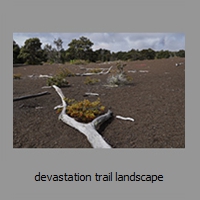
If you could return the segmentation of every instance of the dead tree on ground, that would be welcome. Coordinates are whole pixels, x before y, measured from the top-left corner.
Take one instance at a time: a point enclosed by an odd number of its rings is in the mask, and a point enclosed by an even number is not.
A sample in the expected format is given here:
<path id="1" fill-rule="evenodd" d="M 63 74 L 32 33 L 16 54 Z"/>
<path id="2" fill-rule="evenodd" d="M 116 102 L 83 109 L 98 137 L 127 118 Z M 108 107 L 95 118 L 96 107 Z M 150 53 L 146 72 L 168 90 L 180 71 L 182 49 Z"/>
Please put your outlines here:
<path id="1" fill-rule="evenodd" d="M 112 117 L 112 111 L 108 110 L 108 112 L 96 118 L 91 122 L 86 124 L 77 121 L 73 118 L 67 115 L 66 112 L 67 103 L 66 103 L 64 94 L 60 88 L 54 85 L 53 86 L 53 87 L 60 97 L 62 102 L 62 105 L 56 106 L 54 109 L 62 108 L 62 110 L 58 118 L 68 125 L 76 129 L 85 135 L 92 146 L 94 148 L 111 148 L 111 146 L 107 143 L 106 142 L 101 135 L 97 132 L 96 128 Z"/>

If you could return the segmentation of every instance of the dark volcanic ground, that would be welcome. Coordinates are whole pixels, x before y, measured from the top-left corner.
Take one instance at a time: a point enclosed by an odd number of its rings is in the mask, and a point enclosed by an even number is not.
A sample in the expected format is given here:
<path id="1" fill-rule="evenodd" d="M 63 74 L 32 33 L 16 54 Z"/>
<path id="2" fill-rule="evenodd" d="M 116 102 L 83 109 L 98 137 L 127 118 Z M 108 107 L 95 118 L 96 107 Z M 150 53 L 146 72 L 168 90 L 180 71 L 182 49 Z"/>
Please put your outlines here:
<path id="1" fill-rule="evenodd" d="M 90 77 L 102 80 L 94 85 L 88 85 L 84 84 L 85 76 L 68 77 L 67 79 L 70 83 L 71 87 L 61 88 L 67 98 L 74 98 L 78 100 L 83 100 L 85 92 L 94 92 L 99 94 L 102 104 L 113 111 L 113 119 L 109 121 L 104 128 L 100 130 L 100 133 L 109 144 L 114 148 L 185 148 L 185 59 L 181 58 L 172 58 L 168 59 L 127 62 L 125 70 L 132 78 L 133 84 L 113 88 L 109 88 L 104 86 L 107 82 L 107 78 L 111 74 L 94 76 Z M 13 148 L 91 148 L 90 144 L 87 140 L 85 136 L 73 128 L 58 120 L 58 115 L 53 108 L 61 103 L 61 99 L 53 88 L 41 88 L 46 85 L 47 79 L 37 77 L 41 74 L 52 75 L 56 73 L 61 65 L 43 65 L 39 66 L 23 66 L 13 67 L 13 74 L 20 73 L 22 78 L 13 80 L 13 97 L 18 97 L 47 91 L 51 94 L 13 102 Z M 66 67 L 75 73 L 84 73 L 86 68 L 106 68 L 113 66 L 112 72 L 116 69 L 116 63 L 94 64 L 79 66 L 67 64 L 62 66 Z M 117 119 L 115 115 L 134 118 L 134 122 Z M 90 100 L 96 100 L 96 97 L 86 97 Z M 176 68 L 175 63 L 184 63 Z"/>

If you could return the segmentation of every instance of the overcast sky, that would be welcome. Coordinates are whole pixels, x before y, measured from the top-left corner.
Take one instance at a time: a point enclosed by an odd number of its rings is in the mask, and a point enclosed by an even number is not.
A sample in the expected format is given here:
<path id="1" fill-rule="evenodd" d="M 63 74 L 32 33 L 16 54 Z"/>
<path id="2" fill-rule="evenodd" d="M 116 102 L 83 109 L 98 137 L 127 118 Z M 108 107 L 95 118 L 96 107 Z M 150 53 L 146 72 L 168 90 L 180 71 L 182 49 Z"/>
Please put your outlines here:
<path id="1" fill-rule="evenodd" d="M 13 39 L 20 47 L 24 45 L 24 43 L 27 39 L 35 37 L 39 38 L 42 43 L 42 48 L 45 44 L 49 44 L 55 47 L 55 46 L 52 42 L 56 39 L 61 38 L 63 42 L 63 47 L 65 50 L 69 48 L 68 44 L 74 39 L 78 39 L 82 36 L 86 37 L 95 44 L 92 47 L 93 51 L 101 48 L 109 50 L 112 52 L 124 51 L 128 51 L 132 49 L 139 50 L 146 49 L 150 48 L 156 51 L 165 50 L 173 51 L 177 51 L 183 49 L 185 50 L 185 33 L 13 33 Z"/>

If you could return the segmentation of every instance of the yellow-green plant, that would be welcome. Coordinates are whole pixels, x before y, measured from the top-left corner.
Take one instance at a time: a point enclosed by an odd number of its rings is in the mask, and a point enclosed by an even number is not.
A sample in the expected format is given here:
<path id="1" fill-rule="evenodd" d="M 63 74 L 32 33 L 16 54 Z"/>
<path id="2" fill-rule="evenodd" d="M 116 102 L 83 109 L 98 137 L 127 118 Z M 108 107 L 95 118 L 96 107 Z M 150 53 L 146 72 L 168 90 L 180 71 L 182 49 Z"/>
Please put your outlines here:
<path id="1" fill-rule="evenodd" d="M 73 99 L 65 99 L 65 100 L 67 104 L 66 112 L 69 116 L 74 118 L 76 120 L 80 122 L 88 123 L 90 122 L 98 116 L 104 113 L 105 109 L 105 106 L 102 105 L 99 98 L 97 100 L 92 102 L 87 99 L 85 99 L 82 101 L 77 101 Z M 58 112 L 59 112 L 62 110 L 60 109 Z"/>
<path id="2" fill-rule="evenodd" d="M 56 75 L 51 78 L 48 78 L 47 81 L 47 85 L 51 86 L 54 85 L 58 86 L 59 87 L 65 87 L 69 86 L 69 82 L 65 79 L 67 78 L 65 77 L 74 76 L 74 75 L 71 71 L 66 68 L 60 68 L 57 73 Z"/>
<path id="3" fill-rule="evenodd" d="M 57 76 L 59 75 L 55 76 L 51 77 L 53 78 L 48 78 L 47 81 L 47 85 L 50 86 L 55 85 L 59 87 L 65 87 L 69 86 L 69 82 L 67 80 L 61 76 Z"/>
<path id="4" fill-rule="evenodd" d="M 13 74 L 13 78 L 16 79 L 21 79 L 21 74 L 19 73 L 17 74 Z"/>
<path id="5" fill-rule="evenodd" d="M 90 73 L 98 73 L 102 71 L 101 69 L 97 68 L 95 69 L 91 69 L 87 71 Z"/>
<path id="6" fill-rule="evenodd" d="M 89 61 L 88 60 L 74 59 L 75 60 L 70 60 L 70 64 L 79 65 L 85 65 L 89 63 Z"/>
<path id="7" fill-rule="evenodd" d="M 73 72 L 72 73 L 69 69 L 62 67 L 58 70 L 57 75 L 64 78 L 68 77 L 75 76 Z"/>
<path id="8" fill-rule="evenodd" d="M 89 77 L 86 77 L 85 81 L 83 82 L 87 85 L 93 85 L 101 80 L 98 79 Z"/>

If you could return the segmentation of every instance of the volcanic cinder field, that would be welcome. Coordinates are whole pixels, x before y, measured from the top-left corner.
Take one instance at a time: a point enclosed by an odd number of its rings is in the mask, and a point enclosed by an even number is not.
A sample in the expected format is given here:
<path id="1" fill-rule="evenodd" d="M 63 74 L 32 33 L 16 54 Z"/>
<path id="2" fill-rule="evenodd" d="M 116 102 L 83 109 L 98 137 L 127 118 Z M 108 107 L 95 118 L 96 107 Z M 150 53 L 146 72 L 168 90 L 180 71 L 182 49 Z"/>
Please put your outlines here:
<path id="1" fill-rule="evenodd" d="M 74 73 L 86 73 L 88 68 L 108 68 L 114 66 L 109 74 L 101 75 L 93 75 L 89 77 L 100 80 L 93 85 L 85 83 L 87 76 L 81 76 L 67 77 L 70 87 L 61 88 L 66 97 L 78 100 L 82 100 L 86 98 L 92 101 L 96 100 L 97 96 L 84 96 L 86 92 L 98 93 L 102 104 L 113 112 L 113 118 L 106 123 L 98 130 L 106 142 L 114 148 L 185 148 L 185 58 L 176 58 L 136 61 L 127 62 L 124 70 L 129 77 L 131 77 L 132 83 L 116 87 L 107 87 L 107 79 L 116 69 L 116 62 L 100 63 L 90 63 L 86 65 L 61 64 L 30 66 L 23 65 L 21 66 L 13 67 L 13 74 L 21 74 L 21 79 L 13 79 L 13 98 L 47 91 L 51 94 L 26 99 L 17 101 L 13 101 L 13 148 L 92 148 L 86 137 L 80 132 L 57 119 L 59 115 L 53 108 L 61 103 L 61 99 L 53 88 L 43 88 L 47 83 L 47 77 L 40 78 L 39 75 L 55 75 L 61 67 L 67 68 Z M 134 122 L 117 119 L 117 115 L 134 118 Z M 176 63 L 183 63 L 177 67 Z"/>

